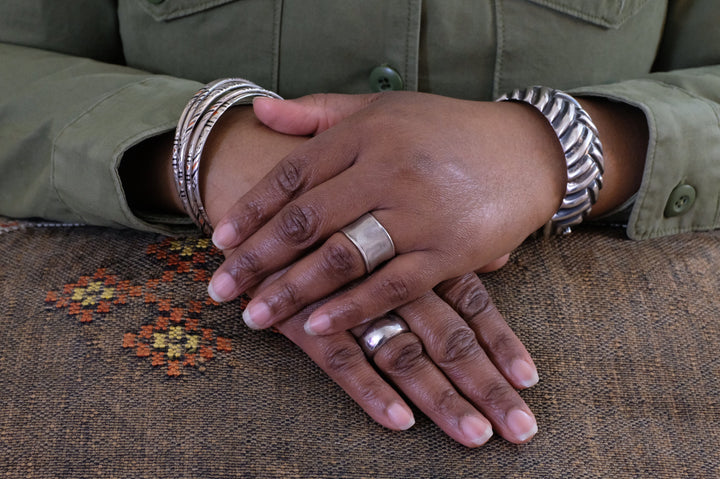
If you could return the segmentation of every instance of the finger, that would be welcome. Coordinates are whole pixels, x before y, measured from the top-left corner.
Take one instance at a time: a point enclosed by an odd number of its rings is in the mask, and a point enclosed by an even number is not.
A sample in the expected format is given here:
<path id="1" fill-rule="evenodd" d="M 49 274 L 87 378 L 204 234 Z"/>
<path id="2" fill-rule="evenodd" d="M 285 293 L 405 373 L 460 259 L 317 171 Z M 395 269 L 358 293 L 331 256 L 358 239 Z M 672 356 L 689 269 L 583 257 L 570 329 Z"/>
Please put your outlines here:
<path id="1" fill-rule="evenodd" d="M 212 237 L 214 245 L 222 250 L 236 247 L 250 236 L 291 201 L 312 188 L 335 176 L 354 163 L 359 147 L 359 139 L 354 135 L 341 135 L 342 141 L 321 135 L 302 144 L 280 162 L 256 185 L 233 205 L 225 215 L 218 222 Z"/>
<path id="2" fill-rule="evenodd" d="M 366 264 L 357 246 L 350 241 L 344 233 L 335 233 L 320 247 L 291 266 L 286 274 L 268 286 L 257 290 L 255 297 L 248 305 L 242 317 L 248 326 L 255 329 L 268 327 L 295 314 L 303 308 L 334 292 L 348 283 L 365 275 L 366 271 Z M 396 252 L 402 253 L 403 245 L 418 246 L 411 243 L 418 237 L 408 228 L 400 228 L 390 235 L 395 237 Z M 279 261 L 295 249 L 295 245 L 283 244 L 280 250 L 266 254 Z M 377 309 L 363 312 L 362 322 L 384 313 L 386 309 Z M 276 232 L 266 239 L 260 239 L 258 243 L 264 247 L 283 233 Z M 311 323 L 308 328 L 310 334 L 321 334 L 324 326 Z M 348 322 L 335 326 L 338 331 L 350 328 L 358 323 L 348 318 Z M 414 262 L 422 265 L 426 271 L 430 269 L 427 261 L 420 259 Z M 386 210 L 373 213 L 381 217 L 388 217 Z M 336 211 L 347 212 L 352 206 L 342 207 L 342 204 Z M 317 203 L 323 206 L 332 194 L 326 198 L 321 198 Z M 416 289 L 421 293 L 429 289 L 420 284 Z M 308 193 L 307 197 L 322 189 L 323 185 Z M 248 241 L 255 241 L 255 236 Z M 296 254 L 286 259 L 292 259 Z M 351 199 L 351 204 L 356 202 Z"/>
<path id="3" fill-rule="evenodd" d="M 510 254 L 506 254 L 476 270 L 477 273 L 488 273 L 493 272 L 502 268 L 508 262 Z"/>
<path id="4" fill-rule="evenodd" d="M 366 322 L 415 299 L 435 286 L 441 280 L 436 272 L 437 257 L 430 251 L 415 251 L 397 256 L 352 289 L 330 300 L 312 313 L 304 328 L 310 334 L 330 334 L 348 329 Z"/>
<path id="5" fill-rule="evenodd" d="M 257 290 L 243 313 L 243 319 L 248 326 L 254 329 L 266 328 L 295 314 L 307 305 L 315 302 L 329 295 L 349 282 L 365 275 L 367 269 L 358 250 L 342 233 L 336 233 L 329 238 L 322 247 L 305 257 L 289 268 L 287 272 L 271 283 Z"/>
<path id="6" fill-rule="evenodd" d="M 537 424 L 531 411 L 513 387 L 492 362 L 478 342 L 475 333 L 450 305 L 431 292 L 417 300 L 397 310 L 405 319 L 415 334 L 419 336 L 430 358 L 447 376 L 450 380 L 490 421 L 498 432 L 509 441 L 516 443 L 526 442 L 537 433 Z"/>
<path id="7" fill-rule="evenodd" d="M 373 207 L 373 197 L 380 195 L 365 191 L 361 193 L 349 185 L 355 184 L 354 175 L 351 168 L 332 179 L 316 187 L 286 206 L 234 251 L 216 271 L 209 285 L 209 293 L 214 300 L 221 302 L 233 299 L 271 273 L 290 264 L 308 250 L 360 216 Z M 358 276 L 348 277 L 343 281 L 335 281 L 335 287 L 329 293 Z M 307 297 L 306 291 L 298 290 L 297 296 Z M 312 256 L 314 262 L 321 256 Z M 300 307 L 311 303 L 305 301 Z M 357 264 L 365 264 L 359 259 Z M 314 266 L 312 262 L 303 264 Z M 307 265 L 300 269 L 307 269 Z M 296 308 L 293 313 L 300 309 Z"/>
<path id="8" fill-rule="evenodd" d="M 415 421 L 411 410 L 395 390 L 384 380 L 379 375 L 370 364 L 353 336 L 346 332 L 324 337 L 311 337 L 304 332 L 303 325 L 307 312 L 277 325 L 278 330 L 296 344 L 363 408 L 376 422 L 390 429 L 399 430 L 409 429 Z"/>
<path id="9" fill-rule="evenodd" d="M 379 94 L 353 95 L 329 94 L 313 94 L 290 100 L 280 100 L 271 98 L 259 97 L 253 101 L 253 107 L 255 114 L 260 121 L 273 130 L 286 134 L 297 135 L 315 135 L 330 128 L 352 114 L 366 107 L 378 98 Z"/>
<path id="10" fill-rule="evenodd" d="M 417 336 L 412 333 L 404 333 L 392 338 L 377 351 L 373 358 L 376 365 L 406 396 L 436 424 L 452 438 L 468 447 L 475 447 L 484 444 L 492 435 L 492 426 L 484 416 L 458 392 L 443 374 L 432 362 L 423 351 L 423 347 Z"/>
<path id="11" fill-rule="evenodd" d="M 538 381 L 538 375 L 536 367 L 528 351 L 512 330 L 495 306 L 477 275 L 471 273 L 461 277 L 446 281 L 438 285 L 435 289 L 438 295 L 465 319 L 470 327 L 475 333 L 480 343 L 492 361 L 502 373 L 516 388 L 523 389 L 535 385 Z"/>

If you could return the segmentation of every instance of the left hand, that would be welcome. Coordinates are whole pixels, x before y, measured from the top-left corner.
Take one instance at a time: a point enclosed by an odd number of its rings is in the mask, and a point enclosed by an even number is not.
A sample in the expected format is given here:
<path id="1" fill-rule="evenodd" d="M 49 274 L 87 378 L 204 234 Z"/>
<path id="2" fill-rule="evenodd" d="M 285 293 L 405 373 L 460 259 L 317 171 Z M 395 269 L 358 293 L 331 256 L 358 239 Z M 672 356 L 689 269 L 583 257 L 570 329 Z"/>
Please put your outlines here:
<path id="1" fill-rule="evenodd" d="M 545 224 L 557 209 L 565 191 L 565 164 L 558 140 L 546 120 L 530 106 L 509 102 L 496 103 L 465 101 L 418 93 L 399 92 L 365 96 L 319 95 L 294 103 L 257 101 L 256 115 L 276 130 L 318 134 L 291 153 L 231 209 L 218 224 L 214 239 L 222 249 L 235 249 L 214 276 L 209 289 L 215 300 L 231 300 L 274 272 L 296 262 L 284 275 L 256 293 L 243 318 L 253 327 L 268 327 L 366 274 L 365 265 L 356 247 L 338 230 L 370 211 L 387 230 L 395 243 L 396 256 L 352 289 L 329 301 L 312 313 L 305 328 L 311 334 L 327 334 L 345 330 L 381 315 L 420 296 L 440 282 L 502 259 L 530 234 Z M 320 105 L 307 120 L 298 115 L 272 118 L 272 102 L 302 109 L 302 101 Z"/>
<path id="2" fill-rule="evenodd" d="M 302 326 L 315 304 L 287 320 L 277 323 L 277 329 L 295 343 L 361 406 L 377 422 L 391 429 L 403 430 L 413 426 L 413 413 L 405 402 L 411 402 L 451 437 L 469 447 L 480 446 L 488 440 L 494 430 L 508 441 L 522 443 L 529 441 L 538 429 L 532 412 L 515 389 L 524 389 L 537 383 L 538 375 L 530 355 L 494 306 L 477 275 L 469 274 L 443 282 L 437 289 L 394 311 L 409 325 L 410 331 L 394 336 L 378 348 L 371 359 L 365 356 L 353 335 L 346 331 L 325 336 L 309 336 Z"/>

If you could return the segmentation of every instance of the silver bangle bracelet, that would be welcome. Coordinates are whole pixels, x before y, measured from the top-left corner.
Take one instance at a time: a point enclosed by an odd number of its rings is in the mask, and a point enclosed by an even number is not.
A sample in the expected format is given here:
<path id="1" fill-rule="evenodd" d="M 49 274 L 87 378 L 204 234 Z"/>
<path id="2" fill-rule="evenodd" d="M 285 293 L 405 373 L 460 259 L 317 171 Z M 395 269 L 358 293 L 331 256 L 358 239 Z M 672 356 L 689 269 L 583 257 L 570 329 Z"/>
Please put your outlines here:
<path id="1" fill-rule="evenodd" d="M 202 202 L 199 184 L 199 172 L 203 149 L 213 127 L 221 116 L 232 106 L 251 103 L 252 98 L 262 96 L 282 99 L 276 93 L 266 90 L 251 82 L 240 78 L 219 79 L 206 85 L 193 96 L 182 113 L 177 126 L 173 145 L 172 162 L 173 174 L 178 195 L 186 212 L 205 234 L 212 235 L 212 225 Z"/>
<path id="2" fill-rule="evenodd" d="M 519 101 L 532 105 L 542 113 L 550 123 L 560 142 L 565 156 L 567 169 L 567 183 L 565 195 L 561 206 L 544 228 L 545 235 L 571 233 L 571 227 L 581 223 L 589 213 L 598 196 L 599 191 L 602 187 L 602 175 L 604 171 L 603 151 L 596 127 L 587 113 L 574 98 L 563 92 L 545 87 L 535 86 L 524 89 L 517 89 L 500 97 L 495 101 Z"/>

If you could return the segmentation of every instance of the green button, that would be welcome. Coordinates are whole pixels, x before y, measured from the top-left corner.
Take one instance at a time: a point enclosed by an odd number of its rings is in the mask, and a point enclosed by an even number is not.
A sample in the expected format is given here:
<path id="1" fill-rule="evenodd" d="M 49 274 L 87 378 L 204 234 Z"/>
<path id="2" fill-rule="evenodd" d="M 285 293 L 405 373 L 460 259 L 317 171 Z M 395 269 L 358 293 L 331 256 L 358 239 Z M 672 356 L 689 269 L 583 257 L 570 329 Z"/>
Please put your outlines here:
<path id="1" fill-rule="evenodd" d="M 696 197 L 696 190 L 691 185 L 683 184 L 676 187 L 672 192 L 668 200 L 664 213 L 665 217 L 672 217 L 681 215 L 687 212 L 694 204 Z"/>
<path id="2" fill-rule="evenodd" d="M 403 82 L 402 78 L 398 72 L 388 65 L 380 65 L 372 70 L 369 77 L 370 87 L 372 91 L 377 92 L 396 90 L 403 90 Z"/>

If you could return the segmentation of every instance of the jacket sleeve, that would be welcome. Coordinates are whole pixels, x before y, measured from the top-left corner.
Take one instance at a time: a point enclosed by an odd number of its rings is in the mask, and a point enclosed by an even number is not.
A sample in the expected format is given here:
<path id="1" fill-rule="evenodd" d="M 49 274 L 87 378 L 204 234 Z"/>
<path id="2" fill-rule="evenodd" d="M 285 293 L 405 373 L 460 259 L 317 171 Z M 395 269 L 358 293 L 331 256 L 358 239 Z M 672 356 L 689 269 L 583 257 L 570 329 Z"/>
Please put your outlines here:
<path id="1" fill-rule="evenodd" d="M 197 82 L 147 73 L 126 67 L 80 57 L 5 43 L 0 43 L 0 139 L 0 214 L 15 217 L 41 217 L 52 220 L 131 228 L 161 232 L 179 232 L 188 221 L 183 218 L 166 218 L 158 223 L 145 221 L 134 214 L 128 207 L 118 173 L 118 167 L 123 155 L 129 148 L 150 137 L 173 129 L 187 101 L 201 87 Z"/>
<path id="2" fill-rule="evenodd" d="M 717 0 L 696 0 L 692 2 L 669 2 L 666 21 L 654 68 L 657 72 L 641 78 L 608 85 L 590 87 L 573 90 L 573 94 L 597 96 L 628 103 L 641 109 L 646 116 L 649 129 L 649 141 L 642 185 L 634 199 L 627 224 L 627 233 L 630 238 L 641 239 L 671 234 L 720 228 L 720 29 L 716 27 L 720 9 Z M 694 201 L 688 192 L 695 194 Z"/>
<path id="3" fill-rule="evenodd" d="M 627 235 L 633 239 L 643 239 L 684 232 L 708 230 L 720 227 L 720 65 L 650 74 L 647 78 L 631 80 L 609 85 L 576 89 L 571 92 L 579 96 L 597 96 L 627 103 L 642 109 L 647 119 L 649 130 L 649 141 L 642 184 L 634 199 L 627 226 Z"/>

